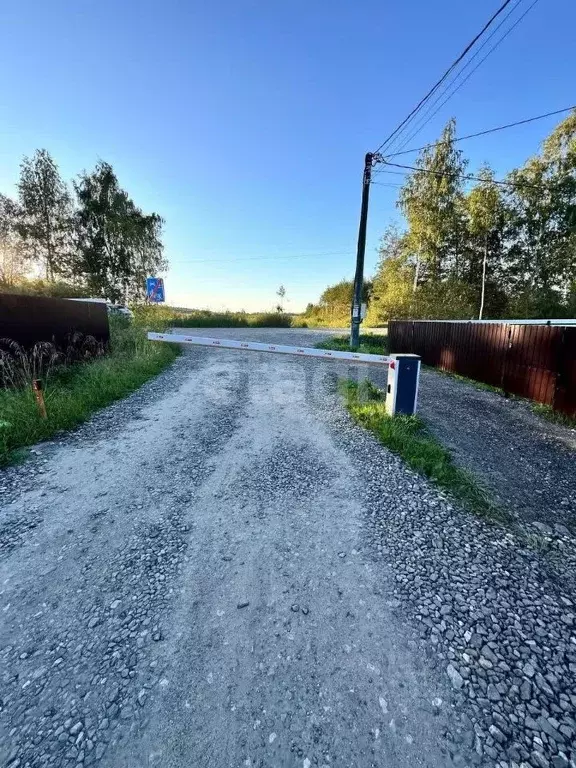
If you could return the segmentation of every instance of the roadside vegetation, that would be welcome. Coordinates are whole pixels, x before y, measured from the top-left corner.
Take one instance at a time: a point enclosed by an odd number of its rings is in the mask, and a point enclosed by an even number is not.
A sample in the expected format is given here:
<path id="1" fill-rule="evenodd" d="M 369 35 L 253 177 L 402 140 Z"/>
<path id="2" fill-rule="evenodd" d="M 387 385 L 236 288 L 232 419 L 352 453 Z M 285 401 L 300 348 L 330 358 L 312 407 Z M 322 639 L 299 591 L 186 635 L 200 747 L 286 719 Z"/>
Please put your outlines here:
<path id="1" fill-rule="evenodd" d="M 557 125 L 534 156 L 502 178 L 497 178 L 490 166 L 472 167 L 457 142 L 456 122 L 450 119 L 436 143 L 425 148 L 411 163 L 416 169 L 407 173 L 396 202 L 405 222 L 401 227 L 389 226 L 380 240 L 378 265 L 366 284 L 367 324 L 376 328 L 393 319 L 550 318 L 576 317 L 576 268 L 574 260 L 575 234 L 573 220 L 576 191 L 576 109 Z M 344 280 L 326 287 L 316 304 L 308 304 L 302 320 L 328 326 L 348 323 L 353 282 Z M 549 195 L 541 195 L 542 188 L 549 190 Z"/>
<path id="2" fill-rule="evenodd" d="M 448 493 L 468 510 L 487 519 L 504 521 L 508 518 L 505 513 L 495 505 L 490 496 L 472 474 L 456 466 L 448 450 L 430 433 L 425 424 L 418 416 L 398 416 L 390 417 L 385 410 L 384 394 L 367 380 L 360 383 L 344 380 L 340 384 L 340 389 L 344 397 L 346 406 L 352 417 L 362 426 L 374 433 L 383 444 L 403 459 L 411 469 L 425 476 Z"/>
<path id="3" fill-rule="evenodd" d="M 368 333 L 360 335 L 359 339 L 360 343 L 357 351 L 362 353 L 382 355 L 387 353 L 387 336 L 383 334 L 371 334 Z M 315 345 L 317 348 L 330 350 L 345 351 L 350 351 L 350 338 L 348 334 L 345 336 L 339 336 L 331 337 L 320 342 Z"/>
<path id="4" fill-rule="evenodd" d="M 281 312 L 248 313 L 244 312 L 215 312 L 208 310 L 197 310 L 177 309 L 169 307 L 147 305 L 132 308 L 141 323 L 161 323 L 168 327 L 199 327 L 203 328 L 216 327 L 283 327 L 287 328 L 291 327 L 291 315 Z"/>
<path id="5" fill-rule="evenodd" d="M 539 417 L 551 422 L 571 429 L 576 430 L 576 419 L 555 410 L 549 405 L 534 403 L 531 407 L 532 412 Z"/>
<path id="6" fill-rule="evenodd" d="M 572 429 L 576 429 L 576 418 L 573 418 L 559 411 L 555 411 L 552 406 L 534 402 L 515 394 L 505 392 L 502 388 L 493 386 L 489 384 L 475 380 L 459 374 L 430 366 L 422 366 L 427 369 L 462 382 L 471 386 L 478 390 L 488 391 L 511 400 L 521 401 L 528 404 L 533 414 L 549 422 Z"/>
<path id="7" fill-rule="evenodd" d="M 97 410 L 131 393 L 170 364 L 180 353 L 179 346 L 149 342 L 146 337 L 147 330 L 165 330 L 165 323 L 128 322 L 121 317 L 111 319 L 111 337 L 109 353 L 95 351 L 95 357 L 87 362 L 65 362 L 47 345 L 24 357 L 16 355 L 18 365 L 12 365 L 10 377 L 5 376 L 0 389 L 0 466 L 13 462 L 22 456 L 24 447 L 50 438 L 59 431 L 74 428 Z M 32 388 L 32 378 L 42 378 L 47 418 L 41 418 Z M 6 371 L 7 357 L 0 356 L 0 361 Z"/>

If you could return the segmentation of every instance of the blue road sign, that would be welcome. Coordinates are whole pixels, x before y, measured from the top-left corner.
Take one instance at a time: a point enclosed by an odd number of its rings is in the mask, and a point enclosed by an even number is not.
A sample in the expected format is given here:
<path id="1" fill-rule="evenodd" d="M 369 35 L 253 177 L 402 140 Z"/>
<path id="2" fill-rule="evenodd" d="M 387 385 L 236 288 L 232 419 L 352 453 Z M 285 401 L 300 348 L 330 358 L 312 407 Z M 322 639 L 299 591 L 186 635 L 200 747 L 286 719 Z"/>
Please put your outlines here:
<path id="1" fill-rule="evenodd" d="M 162 278 L 157 278 L 151 277 L 146 279 L 146 290 L 148 301 L 159 303 L 165 301 L 164 283 Z"/>

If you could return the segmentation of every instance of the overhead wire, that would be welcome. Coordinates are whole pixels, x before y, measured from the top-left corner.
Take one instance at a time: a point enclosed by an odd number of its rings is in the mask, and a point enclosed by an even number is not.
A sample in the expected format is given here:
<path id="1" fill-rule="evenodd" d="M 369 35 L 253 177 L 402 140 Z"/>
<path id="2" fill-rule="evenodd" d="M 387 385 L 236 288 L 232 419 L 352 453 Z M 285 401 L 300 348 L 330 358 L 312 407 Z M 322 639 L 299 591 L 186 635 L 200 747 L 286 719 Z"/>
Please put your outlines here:
<path id="1" fill-rule="evenodd" d="M 374 154 L 381 152 L 383 149 L 414 116 L 419 112 L 424 105 L 432 96 L 466 56 L 476 43 L 493 23 L 513 0 L 505 0 L 480 31 L 466 46 L 462 52 L 427 93 L 419 102 L 416 106 L 408 115 L 376 149 Z"/>
<path id="2" fill-rule="evenodd" d="M 504 33 L 494 44 L 485 55 L 457 86 L 448 94 L 449 89 L 459 80 L 469 66 L 520 4 L 523 0 L 519 0 L 507 15 L 493 31 L 474 55 L 447 86 L 439 93 L 425 111 L 412 133 L 396 146 L 397 151 L 402 150 L 435 116 L 454 95 L 460 90 L 487 59 L 512 32 L 539 1 L 534 0 L 524 12 Z M 437 101 L 447 94 L 439 105 Z M 430 115 L 430 111 L 437 103 L 438 105 Z"/>
<path id="3" fill-rule="evenodd" d="M 511 128 L 527 124 L 550 117 L 558 115 L 569 111 L 576 110 L 576 104 L 572 106 L 533 117 L 517 121 L 503 125 L 455 138 L 451 141 L 454 143 L 498 132 Z M 415 152 L 419 152 L 425 149 L 440 145 L 447 142 L 439 141 L 429 143 L 417 148 L 406 149 L 398 152 L 388 153 L 386 156 L 387 158 L 394 157 Z"/>
<path id="4" fill-rule="evenodd" d="M 178 264 L 202 264 L 206 263 L 213 264 L 219 263 L 228 264 L 234 264 L 238 262 L 267 260 L 271 259 L 278 260 L 287 260 L 303 258 L 311 258 L 347 255 L 354 250 L 352 246 L 351 248 L 343 251 L 321 253 L 303 254 L 281 255 L 257 256 L 226 259 L 199 259 L 172 261 L 171 263 Z"/>
<path id="5" fill-rule="evenodd" d="M 515 182 L 503 180 L 489 179 L 484 178 L 469 174 L 457 173 L 452 173 L 441 171 L 436 171 L 419 167 L 386 162 L 386 164 L 399 168 L 411 171 L 421 172 L 441 177 L 446 177 L 459 178 L 467 180 L 492 183 L 498 185 L 516 187 L 520 186 L 537 189 L 551 189 L 550 185 L 536 185 L 525 182 Z"/>

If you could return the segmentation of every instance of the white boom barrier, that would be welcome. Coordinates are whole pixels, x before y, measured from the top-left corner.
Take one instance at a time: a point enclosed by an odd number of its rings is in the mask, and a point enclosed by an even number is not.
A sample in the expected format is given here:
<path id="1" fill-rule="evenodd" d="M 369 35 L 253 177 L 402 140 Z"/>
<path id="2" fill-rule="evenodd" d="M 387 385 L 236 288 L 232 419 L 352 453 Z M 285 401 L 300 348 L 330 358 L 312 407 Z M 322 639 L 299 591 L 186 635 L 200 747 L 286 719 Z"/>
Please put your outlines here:
<path id="1" fill-rule="evenodd" d="M 148 340 L 216 348 L 292 355 L 319 359 L 371 365 L 382 367 L 389 367 L 389 379 L 386 396 L 386 409 L 391 416 L 397 413 L 411 415 L 416 411 L 420 365 L 420 358 L 415 355 L 406 354 L 380 355 L 294 346 L 290 345 L 272 344 L 193 336 L 180 334 L 148 332 Z"/>
<path id="2" fill-rule="evenodd" d="M 370 354 L 320 349 L 276 344 L 269 344 L 258 342 L 246 342 L 233 340 L 209 338 L 174 334 L 164 334 L 149 332 L 148 339 L 155 341 L 161 341 L 192 345 L 275 353 L 312 357 L 330 360 L 338 360 L 383 366 L 389 365 L 391 357 Z"/>

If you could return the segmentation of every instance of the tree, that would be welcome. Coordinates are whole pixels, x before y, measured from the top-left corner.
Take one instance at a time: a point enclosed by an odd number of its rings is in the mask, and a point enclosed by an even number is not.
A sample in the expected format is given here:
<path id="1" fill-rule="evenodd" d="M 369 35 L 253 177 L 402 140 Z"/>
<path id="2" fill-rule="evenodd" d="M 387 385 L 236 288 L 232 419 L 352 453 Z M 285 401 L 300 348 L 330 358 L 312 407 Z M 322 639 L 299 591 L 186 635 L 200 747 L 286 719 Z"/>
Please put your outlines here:
<path id="1" fill-rule="evenodd" d="M 92 173 L 83 173 L 74 185 L 78 201 L 76 224 L 79 253 L 79 269 L 93 294 L 115 301 L 139 300 L 145 296 L 145 277 L 160 273 L 166 269 L 161 238 L 163 219 L 156 214 L 144 215 L 121 187 L 111 165 L 100 161 Z"/>
<path id="2" fill-rule="evenodd" d="M 509 289 L 515 298 L 513 304 L 529 317 L 563 313 L 576 272 L 575 224 L 576 220 L 576 112 L 561 122 L 544 143 L 542 152 L 529 160 L 523 167 L 509 174 L 508 179 L 512 184 L 506 200 L 510 211 L 510 224 L 508 236 L 510 243 L 508 271 Z"/>
<path id="3" fill-rule="evenodd" d="M 28 255 L 23 241 L 18 230 L 18 226 L 21 214 L 16 203 L 7 196 L 0 194 L 0 282 L 8 286 L 13 286 L 18 279 L 24 277 L 28 267 Z"/>
<path id="4" fill-rule="evenodd" d="M 413 296 L 413 286 L 417 263 L 411 251 L 408 235 L 400 232 L 396 226 L 391 225 L 386 230 L 380 241 L 379 254 L 379 260 L 374 277 L 371 300 L 367 319 L 370 325 L 381 325 L 392 319 L 398 319 L 408 317 L 412 314 Z"/>
<path id="5" fill-rule="evenodd" d="M 18 189 L 21 214 L 18 227 L 29 251 L 29 256 L 43 265 L 46 278 L 52 281 L 56 275 L 65 275 L 70 269 L 71 235 L 71 203 L 67 187 L 61 178 L 56 164 L 47 150 L 41 149 L 35 152 L 32 158 L 25 157 L 22 162 Z"/>
<path id="6" fill-rule="evenodd" d="M 276 293 L 279 299 L 279 302 L 276 307 L 276 311 L 279 313 L 284 313 L 284 307 L 283 305 L 286 293 L 285 287 L 282 285 L 280 285 Z"/>
<path id="7" fill-rule="evenodd" d="M 416 271 L 415 288 L 420 280 L 437 281 L 449 275 L 459 278 L 462 235 L 464 228 L 463 203 L 463 176 L 467 163 L 461 150 L 454 147 L 455 121 L 451 120 L 446 126 L 440 138 L 436 144 L 423 150 L 416 164 L 419 168 L 410 175 L 400 193 L 398 204 L 408 222 L 408 234 L 416 255 Z"/>
<path id="8" fill-rule="evenodd" d="M 483 317 L 485 302 L 486 279 L 489 254 L 493 257 L 492 261 L 497 260 L 500 256 L 502 232 L 504 225 L 505 214 L 501 192 L 494 182 L 494 174 L 491 168 L 485 164 L 480 170 L 478 175 L 481 180 L 470 192 L 466 198 L 466 207 L 468 215 L 468 229 L 471 241 L 470 255 L 467 278 L 467 282 L 472 286 L 476 285 L 480 282 L 479 320 Z M 481 277 L 478 267 L 481 260 Z M 476 258 L 478 253 L 482 254 L 481 259 Z"/>

